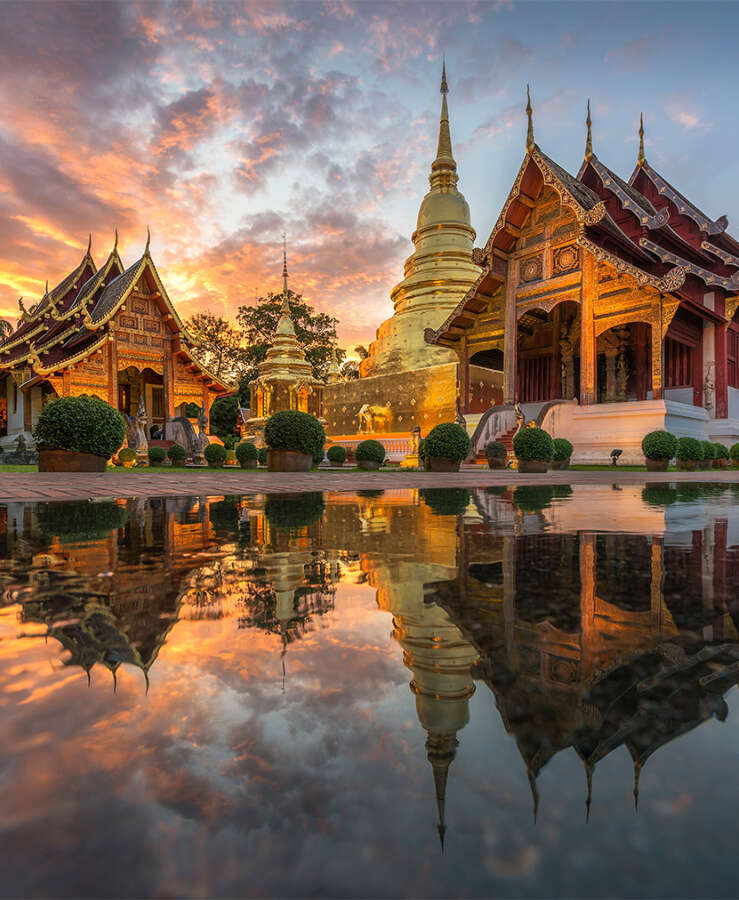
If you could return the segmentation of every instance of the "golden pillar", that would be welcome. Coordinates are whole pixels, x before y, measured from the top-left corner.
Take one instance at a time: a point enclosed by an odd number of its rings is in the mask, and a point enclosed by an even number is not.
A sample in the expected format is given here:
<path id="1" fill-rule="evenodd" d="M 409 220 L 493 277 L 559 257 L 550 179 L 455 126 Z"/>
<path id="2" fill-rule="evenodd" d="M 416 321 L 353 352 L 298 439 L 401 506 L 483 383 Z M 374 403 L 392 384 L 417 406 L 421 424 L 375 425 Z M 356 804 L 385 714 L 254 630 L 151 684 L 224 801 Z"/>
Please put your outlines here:
<path id="1" fill-rule="evenodd" d="M 516 399 L 517 339 L 516 290 L 519 265 L 517 260 L 509 259 L 507 265 L 507 272 L 505 292 L 504 341 L 504 403 L 513 403 Z"/>
<path id="2" fill-rule="evenodd" d="M 595 341 L 593 314 L 593 303 L 595 292 L 595 265 L 594 258 L 588 253 L 583 253 L 581 296 L 580 399 L 582 405 L 593 404 L 597 402 L 596 389 L 596 364 Z"/>

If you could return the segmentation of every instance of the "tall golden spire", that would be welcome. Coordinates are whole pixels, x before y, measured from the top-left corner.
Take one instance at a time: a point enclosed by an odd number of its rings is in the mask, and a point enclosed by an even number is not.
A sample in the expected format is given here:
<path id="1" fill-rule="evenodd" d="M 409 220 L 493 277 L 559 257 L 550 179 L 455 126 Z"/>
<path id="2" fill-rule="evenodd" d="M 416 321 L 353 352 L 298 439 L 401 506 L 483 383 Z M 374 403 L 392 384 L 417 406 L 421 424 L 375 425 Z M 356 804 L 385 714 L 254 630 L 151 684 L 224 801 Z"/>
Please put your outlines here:
<path id="1" fill-rule="evenodd" d="M 457 181 L 456 168 L 456 163 L 453 157 L 449 121 L 449 117 L 447 100 L 448 88 L 445 65 L 445 60 L 443 63 L 440 89 L 442 100 L 436 159 L 432 162 L 430 180 L 432 191 L 456 186 Z"/>
<path id="2" fill-rule="evenodd" d="M 527 152 L 531 152 L 535 146 L 533 126 L 532 108 L 531 104 L 529 84 L 527 82 L 527 102 L 526 111 L 528 123 L 526 146 Z"/>
<path id="3" fill-rule="evenodd" d="M 638 166 L 642 167 L 646 160 L 644 145 L 644 137 L 643 114 L 640 113 L 640 119 L 639 136 L 640 140 L 639 144 L 638 161 Z"/>
<path id="4" fill-rule="evenodd" d="M 593 154 L 592 141 L 592 123 L 590 109 L 590 101 L 588 98 L 587 105 L 587 114 L 586 123 L 587 131 L 585 153 L 585 160 L 588 161 L 592 158 Z"/>
<path id="5" fill-rule="evenodd" d="M 283 268 L 282 272 L 283 282 L 283 298 L 282 302 L 281 315 L 290 315 L 290 311 L 288 301 L 288 275 L 286 255 L 286 235 L 284 231 L 282 235 L 283 241 Z"/>

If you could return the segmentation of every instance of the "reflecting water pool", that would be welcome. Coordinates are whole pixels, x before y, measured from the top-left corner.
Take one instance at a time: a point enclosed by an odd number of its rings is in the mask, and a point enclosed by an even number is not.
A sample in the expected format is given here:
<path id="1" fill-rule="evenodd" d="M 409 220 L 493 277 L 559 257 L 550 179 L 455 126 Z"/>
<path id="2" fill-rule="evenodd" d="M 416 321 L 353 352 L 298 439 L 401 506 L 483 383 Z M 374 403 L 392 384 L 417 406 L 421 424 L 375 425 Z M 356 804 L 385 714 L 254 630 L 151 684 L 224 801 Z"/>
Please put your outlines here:
<path id="1" fill-rule="evenodd" d="M 68 897 L 475 897 L 736 896 L 735 812 L 737 808 L 739 640 L 739 485 L 658 485 L 646 486 L 398 491 L 1 505 L 0 510 L 0 729 L 1 896 Z"/>

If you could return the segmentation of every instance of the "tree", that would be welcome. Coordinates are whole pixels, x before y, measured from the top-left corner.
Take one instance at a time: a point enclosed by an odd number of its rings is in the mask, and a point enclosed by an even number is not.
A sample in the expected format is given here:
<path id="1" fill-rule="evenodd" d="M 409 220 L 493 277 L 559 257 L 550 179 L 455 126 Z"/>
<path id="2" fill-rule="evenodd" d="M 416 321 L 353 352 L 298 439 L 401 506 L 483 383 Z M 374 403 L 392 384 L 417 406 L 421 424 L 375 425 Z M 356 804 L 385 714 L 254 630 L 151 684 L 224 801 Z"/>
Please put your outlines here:
<path id="1" fill-rule="evenodd" d="M 237 380 L 243 366 L 244 351 L 241 345 L 241 337 L 239 332 L 230 321 L 209 311 L 192 315 L 186 324 L 188 329 L 198 341 L 199 345 L 193 348 L 193 355 L 210 371 L 219 378 L 228 381 Z"/>
<path id="2" fill-rule="evenodd" d="M 235 441 L 235 428 L 237 423 L 239 402 L 238 396 L 232 395 L 225 397 L 219 397 L 213 403 L 210 410 L 210 431 L 221 439 L 228 448 L 232 447 Z"/>
<path id="3" fill-rule="evenodd" d="M 14 329 L 12 325 L 8 320 L 0 318 L 0 341 L 5 340 L 9 335 L 13 333 Z"/>
<path id="4" fill-rule="evenodd" d="M 281 311 L 283 295 L 269 292 L 266 297 L 258 298 L 256 305 L 240 306 L 237 317 L 241 329 L 240 333 L 243 351 L 240 385 L 240 393 L 248 388 L 248 384 L 257 377 L 259 363 L 265 359 L 268 349 L 272 346 Z M 313 307 L 303 301 L 300 295 L 288 290 L 288 303 L 298 343 L 312 367 L 314 377 L 324 381 L 332 354 L 336 345 L 336 329 L 337 319 L 325 313 L 316 313 Z"/>

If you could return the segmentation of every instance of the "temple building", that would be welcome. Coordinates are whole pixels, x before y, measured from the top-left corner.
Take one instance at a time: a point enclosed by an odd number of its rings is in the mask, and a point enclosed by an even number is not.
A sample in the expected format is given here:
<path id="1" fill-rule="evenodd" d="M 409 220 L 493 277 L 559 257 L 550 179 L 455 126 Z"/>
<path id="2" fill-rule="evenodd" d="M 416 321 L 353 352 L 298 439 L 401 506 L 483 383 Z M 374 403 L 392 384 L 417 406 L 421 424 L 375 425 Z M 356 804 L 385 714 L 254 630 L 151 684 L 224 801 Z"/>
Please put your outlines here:
<path id="1" fill-rule="evenodd" d="M 612 447 L 623 449 L 622 461 L 642 462 L 640 440 L 649 430 L 665 428 L 676 434 L 731 443 L 739 439 L 739 243 L 728 234 L 726 216 L 713 220 L 670 185 L 646 160 L 642 124 L 637 164 L 628 183 L 602 163 L 593 150 L 589 104 L 584 160 L 576 178 L 547 156 L 534 141 L 532 113 L 529 100 L 526 154 L 500 215 L 480 255 L 481 275 L 440 326 L 425 333 L 429 346 L 454 349 L 460 366 L 460 400 L 469 427 L 477 424 L 476 451 L 488 440 L 503 437 L 515 423 L 513 403 L 528 404 L 524 412 L 552 433 L 572 440 L 577 460 L 607 461 Z M 485 355 L 504 371 L 502 405 L 482 419 L 474 405 L 475 363 Z"/>
<path id="2" fill-rule="evenodd" d="M 192 353 L 193 341 L 167 293 L 151 257 L 148 238 L 143 255 L 126 269 L 117 250 L 117 232 L 115 245 L 100 269 L 92 260 L 90 243 L 80 263 L 28 311 L 19 300 L 21 315 L 15 331 L 0 344 L 0 375 L 5 381 L 0 404 L 6 408 L 5 430 L 0 445 L 10 447 L 22 434 L 27 444 L 32 444 L 32 428 L 44 404 L 53 397 L 95 395 L 132 418 L 143 396 L 149 427 L 160 427 L 180 413 L 183 404 L 193 403 L 208 411 L 213 400 L 232 388 L 205 369 Z"/>
<path id="3" fill-rule="evenodd" d="M 429 176 L 430 190 L 422 200 L 413 237 L 414 251 L 406 261 L 403 280 L 390 291 L 395 314 L 379 326 L 376 340 L 369 346 L 369 356 L 360 363 L 360 379 L 329 386 L 324 392 L 324 414 L 329 435 L 340 441 L 358 433 L 382 436 L 384 441 L 405 438 L 416 424 L 425 432 L 440 422 L 454 420 L 457 407 L 458 362 L 455 354 L 441 344 L 430 346 L 424 339 L 425 329 L 438 329 L 478 281 L 481 269 L 473 258 L 474 230 L 471 226 L 469 205 L 457 187 L 458 175 L 452 148 L 447 98 L 448 88 L 444 67 L 441 82 L 442 99 L 437 148 Z M 502 398 L 502 373 L 493 371 L 483 357 L 483 367 L 477 368 L 477 360 L 472 360 L 475 386 L 469 404 L 481 413 Z"/>

